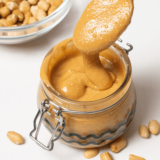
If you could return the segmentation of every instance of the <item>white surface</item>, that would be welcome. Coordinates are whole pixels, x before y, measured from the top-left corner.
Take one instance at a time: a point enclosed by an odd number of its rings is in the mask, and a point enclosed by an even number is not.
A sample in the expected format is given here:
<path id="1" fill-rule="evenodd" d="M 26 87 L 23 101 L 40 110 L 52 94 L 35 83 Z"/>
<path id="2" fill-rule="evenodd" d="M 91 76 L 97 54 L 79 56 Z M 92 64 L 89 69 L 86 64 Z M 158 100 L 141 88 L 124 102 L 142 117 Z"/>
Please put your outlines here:
<path id="1" fill-rule="evenodd" d="M 77 149 L 66 146 L 60 142 L 56 142 L 54 150 L 51 152 L 46 151 L 37 146 L 29 137 L 29 133 L 33 127 L 33 119 L 37 111 L 37 105 L 36 101 L 37 95 L 37 89 L 39 81 L 39 72 L 42 60 L 47 52 L 57 43 L 64 39 L 71 37 L 75 26 L 78 19 L 85 8 L 85 7 L 90 0 L 74 0 L 73 7 L 65 19 L 54 29 L 46 35 L 30 43 L 13 46 L 0 45 L 0 105 L 1 109 L 0 114 L 0 160 L 45 160 L 63 160 L 61 159 L 70 160 L 85 160 L 83 157 L 83 149 Z M 118 154 L 111 153 L 115 160 L 127 160 L 130 153 L 141 156 L 149 160 L 160 160 L 159 150 L 160 152 L 160 135 L 156 136 L 151 135 L 150 139 L 146 140 L 138 136 L 138 128 L 141 123 L 147 125 L 152 118 L 157 119 L 160 123 L 160 49 L 159 45 L 160 33 L 160 23 L 159 19 L 160 11 L 159 7 L 160 5 L 160 1 L 158 0 L 151 1 L 147 0 L 135 0 L 135 9 L 133 18 L 130 26 L 121 38 L 129 42 L 134 45 L 134 49 L 130 54 L 133 70 L 133 77 L 136 88 L 138 101 L 136 115 L 133 121 L 125 135 L 128 141 L 128 147 Z M 11 130 L 15 131 L 25 136 L 25 144 L 21 146 L 18 146 L 11 143 L 6 136 L 7 131 Z M 108 146 L 102 148 L 99 152 L 110 151 Z M 48 140 L 47 134 L 42 133 L 44 140 Z M 100 159 L 99 155 L 92 160 L 98 160 Z"/>

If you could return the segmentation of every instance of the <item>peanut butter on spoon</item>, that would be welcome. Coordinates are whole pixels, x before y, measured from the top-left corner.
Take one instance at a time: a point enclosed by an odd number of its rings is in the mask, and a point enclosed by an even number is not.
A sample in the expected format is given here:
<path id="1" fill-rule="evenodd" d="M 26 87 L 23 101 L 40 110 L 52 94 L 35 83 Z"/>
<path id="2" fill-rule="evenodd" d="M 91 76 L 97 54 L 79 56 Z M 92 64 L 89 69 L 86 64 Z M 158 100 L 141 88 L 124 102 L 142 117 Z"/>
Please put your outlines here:
<path id="1" fill-rule="evenodd" d="M 81 101 L 94 101 L 105 97 L 110 95 L 116 91 L 121 85 L 123 83 L 126 71 L 123 63 L 120 57 L 109 47 L 114 43 L 127 27 L 130 23 L 133 11 L 133 0 L 92 0 L 87 7 L 78 22 L 73 35 L 73 38 L 68 39 L 61 42 L 55 46 L 52 53 L 46 57 L 42 64 L 41 69 L 41 78 L 44 83 L 49 86 L 53 89 L 59 94 L 69 99 Z"/>
<path id="2" fill-rule="evenodd" d="M 74 44 L 78 50 L 82 53 L 84 63 L 85 73 L 89 80 L 100 90 L 104 90 L 110 88 L 115 80 L 115 76 L 111 73 L 106 70 L 102 65 L 99 58 L 99 52 L 100 52 L 106 49 L 114 43 L 124 31 L 130 23 L 133 12 L 133 0 L 92 0 L 88 5 L 83 13 L 76 26 L 74 32 L 73 36 L 73 40 Z"/>

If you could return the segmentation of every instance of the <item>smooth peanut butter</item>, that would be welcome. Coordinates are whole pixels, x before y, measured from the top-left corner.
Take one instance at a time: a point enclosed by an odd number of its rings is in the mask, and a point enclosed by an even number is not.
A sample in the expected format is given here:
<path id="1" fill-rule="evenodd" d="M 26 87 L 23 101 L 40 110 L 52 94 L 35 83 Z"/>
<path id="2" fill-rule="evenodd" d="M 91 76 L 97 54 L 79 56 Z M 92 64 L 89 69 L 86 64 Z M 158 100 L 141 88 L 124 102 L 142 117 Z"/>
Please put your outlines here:
<path id="1" fill-rule="evenodd" d="M 133 11 L 133 0 L 92 0 L 87 7 L 78 22 L 73 35 L 73 41 L 72 38 L 63 41 L 54 47 L 53 53 L 46 57 L 43 62 L 41 69 L 41 78 L 44 83 L 52 88 L 56 91 L 61 95 L 65 97 L 73 100 L 82 101 L 92 101 L 100 99 L 106 97 L 116 91 L 120 87 L 124 80 L 125 74 L 125 68 L 123 63 L 120 57 L 111 49 L 106 49 L 114 43 L 127 27 L 130 23 Z M 57 54 L 59 54 L 59 58 L 57 58 Z"/>
<path id="2" fill-rule="evenodd" d="M 83 57 L 81 53 L 76 48 L 73 43 L 72 38 L 71 38 L 61 42 L 55 46 L 52 53 L 45 58 L 41 67 L 41 78 L 44 82 L 46 84 L 51 87 L 55 90 L 61 95 L 67 98 L 80 101 L 92 101 L 100 99 L 105 97 L 111 94 L 117 90 L 120 87 L 124 80 L 126 73 L 126 71 L 123 63 L 121 59 L 117 54 L 111 47 L 107 50 L 102 51 L 99 55 L 100 57 L 100 61 L 105 70 L 114 75 L 116 75 L 112 78 L 116 78 L 111 88 L 110 88 L 106 90 L 98 90 L 96 86 L 88 79 L 85 73 L 85 71 L 83 63 Z"/>

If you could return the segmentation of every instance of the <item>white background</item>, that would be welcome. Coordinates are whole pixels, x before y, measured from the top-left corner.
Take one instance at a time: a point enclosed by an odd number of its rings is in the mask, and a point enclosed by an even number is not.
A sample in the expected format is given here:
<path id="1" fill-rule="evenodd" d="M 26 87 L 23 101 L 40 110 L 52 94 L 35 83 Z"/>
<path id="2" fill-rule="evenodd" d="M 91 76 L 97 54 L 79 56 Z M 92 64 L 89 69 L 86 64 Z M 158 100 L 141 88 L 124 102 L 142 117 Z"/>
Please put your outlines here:
<path id="1" fill-rule="evenodd" d="M 0 45 L 0 124 L 0 160 L 47 160 L 54 160 L 52 159 L 61 160 L 63 159 L 68 160 L 85 160 L 83 156 L 84 149 L 77 149 L 66 146 L 60 142 L 56 141 L 54 150 L 51 152 L 46 151 L 37 146 L 29 137 L 29 133 L 33 127 L 33 119 L 37 111 L 37 92 L 38 84 L 40 79 L 39 74 L 41 63 L 45 55 L 54 45 L 63 40 L 72 36 L 73 31 L 77 21 L 90 0 L 74 0 L 73 6 L 65 19 L 48 34 L 34 41 L 25 44 L 10 46 L 12 45 Z M 131 60 L 133 69 L 133 77 L 136 88 L 138 100 L 136 114 L 134 120 L 127 131 L 124 136 L 128 139 L 128 145 L 124 150 L 117 154 L 112 153 L 110 152 L 114 159 L 115 160 L 127 160 L 130 154 L 140 155 L 148 160 L 160 160 L 160 135 L 156 136 L 151 135 L 150 139 L 142 139 L 138 133 L 138 128 L 140 124 L 148 125 L 148 122 L 152 119 L 157 119 L 160 123 L 160 16 L 160 1 L 158 0 L 151 1 L 147 0 L 135 0 L 135 7 L 133 19 L 131 24 L 125 33 L 120 37 L 133 45 L 134 49 L 129 56 Z M 20 146 L 15 145 L 9 141 L 6 135 L 9 130 L 16 131 L 24 136 L 25 140 L 25 144 Z M 49 134 L 42 130 L 42 139 L 46 141 L 49 139 Z M 110 151 L 107 145 L 100 150 L 101 153 L 105 151 Z M 101 159 L 99 155 L 92 159 L 97 160 Z"/>

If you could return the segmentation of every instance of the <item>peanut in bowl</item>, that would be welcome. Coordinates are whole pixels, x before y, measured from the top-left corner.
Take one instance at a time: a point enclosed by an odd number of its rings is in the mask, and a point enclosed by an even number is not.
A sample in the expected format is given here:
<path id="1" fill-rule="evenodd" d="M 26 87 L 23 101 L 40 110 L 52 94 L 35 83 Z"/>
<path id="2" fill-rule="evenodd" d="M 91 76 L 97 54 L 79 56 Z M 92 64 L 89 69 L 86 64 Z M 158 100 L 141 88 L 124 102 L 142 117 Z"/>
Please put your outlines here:
<path id="1" fill-rule="evenodd" d="M 72 0 L 64 0 L 62 4 L 52 13 L 44 18 L 40 20 L 30 24 L 17 26 L 10 26 L 8 27 L 0 26 L 0 44 L 18 44 L 27 42 L 39 37 L 47 33 L 51 30 L 63 20 L 69 11 L 72 5 Z M 32 21 L 33 17 L 31 20 Z"/>

